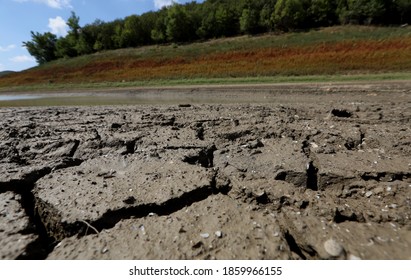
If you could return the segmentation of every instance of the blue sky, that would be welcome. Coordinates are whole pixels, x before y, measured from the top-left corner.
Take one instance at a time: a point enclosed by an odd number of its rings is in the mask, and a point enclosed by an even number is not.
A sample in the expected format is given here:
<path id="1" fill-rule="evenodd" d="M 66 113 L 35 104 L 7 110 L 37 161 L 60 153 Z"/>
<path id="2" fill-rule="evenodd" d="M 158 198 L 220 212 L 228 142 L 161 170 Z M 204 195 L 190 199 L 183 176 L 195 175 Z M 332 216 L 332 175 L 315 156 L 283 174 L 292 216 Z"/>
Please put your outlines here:
<path id="1" fill-rule="evenodd" d="M 70 17 L 72 10 L 80 17 L 80 25 L 91 23 L 96 19 L 100 19 L 104 21 L 110 21 L 119 18 L 123 18 L 132 14 L 141 14 L 145 12 L 159 9 L 163 6 L 172 4 L 172 0 L 0 0 L 0 71 L 8 70 L 19 71 L 38 65 L 22 45 L 22 41 L 31 41 L 31 36 L 30 31 L 43 33 L 49 31 L 59 36 L 65 35 L 66 29 L 65 21 Z M 191 0 L 179 0 L 174 2 L 182 3 L 191 2 Z"/>

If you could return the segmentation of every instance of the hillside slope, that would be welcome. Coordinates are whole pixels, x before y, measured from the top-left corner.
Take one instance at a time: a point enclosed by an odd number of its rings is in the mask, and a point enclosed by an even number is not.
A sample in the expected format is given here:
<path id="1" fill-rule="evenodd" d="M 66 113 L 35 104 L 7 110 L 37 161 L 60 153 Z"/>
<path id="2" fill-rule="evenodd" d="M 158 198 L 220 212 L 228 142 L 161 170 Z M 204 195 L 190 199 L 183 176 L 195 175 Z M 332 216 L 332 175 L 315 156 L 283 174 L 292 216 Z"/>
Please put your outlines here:
<path id="1" fill-rule="evenodd" d="M 344 26 L 342 27 L 333 27 L 307 32 L 277 35 L 271 34 L 253 37 L 246 36 L 216 40 L 185 45 L 168 45 L 116 50 L 70 59 L 59 60 L 15 74 L 0 78 L 0 89 L 35 85 L 42 86 L 73 84 L 81 85 L 97 83 L 114 83 L 127 85 L 137 81 L 155 81 L 207 78 L 256 77 L 302 75 L 360 74 L 397 72 L 411 72 L 411 27 L 403 28 Z"/>
<path id="2" fill-rule="evenodd" d="M 1 71 L 0 73 L 0 77 L 5 76 L 16 72 L 12 71 Z"/>

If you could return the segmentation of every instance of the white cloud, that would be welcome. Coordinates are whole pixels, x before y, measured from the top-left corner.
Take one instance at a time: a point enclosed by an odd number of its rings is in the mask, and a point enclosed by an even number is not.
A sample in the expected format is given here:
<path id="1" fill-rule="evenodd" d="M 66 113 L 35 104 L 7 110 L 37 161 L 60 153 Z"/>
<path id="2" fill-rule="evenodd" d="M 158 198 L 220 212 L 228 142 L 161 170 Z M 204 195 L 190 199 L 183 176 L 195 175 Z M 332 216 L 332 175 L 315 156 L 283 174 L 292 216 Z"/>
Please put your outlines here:
<path id="1" fill-rule="evenodd" d="M 3 52 L 11 51 L 12 49 L 16 48 L 16 45 L 12 44 L 10 45 L 9 45 L 5 47 L 0 46 L 0 51 Z"/>
<path id="2" fill-rule="evenodd" d="M 174 3 L 178 2 L 179 1 L 167 0 L 154 0 L 154 4 L 155 8 L 160 9 L 165 6 L 169 6 L 173 4 Z"/>
<path id="3" fill-rule="evenodd" d="M 55 17 L 57 18 L 49 18 L 49 22 L 48 26 L 51 30 L 51 34 L 52 33 L 58 36 L 66 36 L 68 27 L 64 19 L 59 16 Z"/>
<path id="4" fill-rule="evenodd" d="M 5 69 L 3 65 L 1 63 L 0 65 L 0 71 L 5 71 Z"/>
<path id="5" fill-rule="evenodd" d="M 44 4 L 52 8 L 59 9 L 68 8 L 72 8 L 71 1 L 72 0 L 13 0 L 16 2 L 21 2 L 19 3 L 28 2 L 32 2 Z"/>
<path id="6" fill-rule="evenodd" d="M 12 58 L 10 58 L 10 61 L 14 63 L 22 63 L 29 62 L 33 62 L 36 60 L 32 57 L 27 55 L 19 55 L 21 56 L 16 56 Z"/>

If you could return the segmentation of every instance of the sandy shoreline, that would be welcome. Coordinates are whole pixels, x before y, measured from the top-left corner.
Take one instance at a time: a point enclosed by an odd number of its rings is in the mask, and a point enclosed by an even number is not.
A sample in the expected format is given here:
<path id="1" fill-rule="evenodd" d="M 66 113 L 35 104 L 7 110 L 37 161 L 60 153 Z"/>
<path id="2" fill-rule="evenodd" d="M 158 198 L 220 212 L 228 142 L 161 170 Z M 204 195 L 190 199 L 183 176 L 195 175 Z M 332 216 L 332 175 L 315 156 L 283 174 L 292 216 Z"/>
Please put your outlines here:
<path id="1" fill-rule="evenodd" d="M 0 108 L 0 214 L 0 259 L 357 259 L 411 259 L 411 82 L 395 83 L 353 83 L 266 86 L 127 89 L 121 93 L 137 95 L 147 101 L 169 100 L 159 105 L 152 104 L 119 106 L 68 106 Z"/>

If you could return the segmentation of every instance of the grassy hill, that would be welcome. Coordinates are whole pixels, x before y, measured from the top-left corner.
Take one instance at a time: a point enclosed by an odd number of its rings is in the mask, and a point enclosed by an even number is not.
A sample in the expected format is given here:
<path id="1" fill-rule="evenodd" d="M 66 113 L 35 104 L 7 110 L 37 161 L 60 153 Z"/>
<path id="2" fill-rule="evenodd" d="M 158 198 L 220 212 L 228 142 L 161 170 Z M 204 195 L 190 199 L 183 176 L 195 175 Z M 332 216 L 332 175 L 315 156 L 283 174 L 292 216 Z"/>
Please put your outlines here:
<path id="1" fill-rule="evenodd" d="M 11 75 L 0 77 L 0 90 L 30 88 L 48 89 L 82 87 L 151 85 L 183 83 L 215 83 L 215 82 L 252 80 L 259 81 L 272 81 L 282 77 L 304 77 L 311 76 L 380 74 L 401 73 L 402 78 L 411 78 L 411 27 L 402 28 L 398 27 L 339 26 L 306 32 L 282 34 L 269 34 L 252 37 L 245 36 L 215 40 L 184 45 L 176 45 L 152 46 L 103 52 L 71 59 L 62 59 Z"/>
<path id="2" fill-rule="evenodd" d="M 16 72 L 12 71 L 1 71 L 0 73 L 0 77 L 5 76 Z"/>

